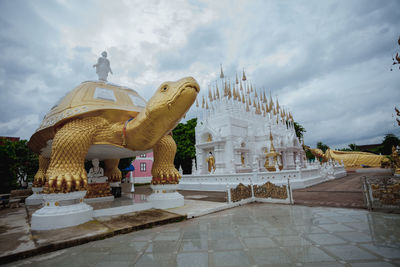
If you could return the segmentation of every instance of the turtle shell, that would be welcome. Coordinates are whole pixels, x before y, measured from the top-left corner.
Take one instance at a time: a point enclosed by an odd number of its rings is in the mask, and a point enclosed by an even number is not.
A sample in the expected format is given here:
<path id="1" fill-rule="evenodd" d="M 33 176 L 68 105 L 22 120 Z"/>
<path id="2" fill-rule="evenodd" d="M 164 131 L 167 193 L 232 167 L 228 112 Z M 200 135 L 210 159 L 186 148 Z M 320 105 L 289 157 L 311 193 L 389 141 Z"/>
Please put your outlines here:
<path id="1" fill-rule="evenodd" d="M 142 111 L 146 105 L 146 101 L 134 90 L 126 87 L 100 81 L 90 81 L 82 83 L 59 100 L 45 116 L 41 124 L 32 136 L 29 142 L 30 148 L 38 154 L 48 141 L 54 138 L 56 127 L 74 118 L 79 118 L 97 115 L 105 116 L 112 121 L 124 121 L 136 117 L 138 113 Z"/>

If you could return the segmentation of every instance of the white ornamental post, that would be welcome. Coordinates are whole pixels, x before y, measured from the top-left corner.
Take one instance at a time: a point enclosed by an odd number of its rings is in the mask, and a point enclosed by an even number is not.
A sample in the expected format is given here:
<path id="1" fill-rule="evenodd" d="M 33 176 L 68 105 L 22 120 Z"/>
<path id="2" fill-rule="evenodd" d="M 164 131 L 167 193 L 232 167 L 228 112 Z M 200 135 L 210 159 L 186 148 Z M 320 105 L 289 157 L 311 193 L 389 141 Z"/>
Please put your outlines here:
<path id="1" fill-rule="evenodd" d="M 134 182 L 133 175 L 133 171 L 130 171 L 130 177 L 131 189 L 131 193 L 134 193 L 135 189 L 134 188 Z"/>

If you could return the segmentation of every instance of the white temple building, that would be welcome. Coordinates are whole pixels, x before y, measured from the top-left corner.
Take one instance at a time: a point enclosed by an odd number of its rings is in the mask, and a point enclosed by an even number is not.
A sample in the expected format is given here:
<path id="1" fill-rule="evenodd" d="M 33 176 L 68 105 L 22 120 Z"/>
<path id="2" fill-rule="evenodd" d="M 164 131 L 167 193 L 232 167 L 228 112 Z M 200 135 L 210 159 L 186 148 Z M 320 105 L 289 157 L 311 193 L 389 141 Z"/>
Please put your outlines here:
<path id="1" fill-rule="evenodd" d="M 215 173 L 237 173 L 250 172 L 254 170 L 261 171 L 267 171 L 264 166 L 267 152 L 271 152 L 270 133 L 272 137 L 272 141 L 276 152 L 280 154 L 277 159 L 280 169 L 287 170 L 295 169 L 297 165 L 305 166 L 305 154 L 295 132 L 292 114 L 279 105 L 278 101 L 266 96 L 265 90 L 258 89 L 247 81 L 244 70 L 243 76 L 232 84 L 226 80 L 222 82 L 222 86 L 220 90 L 217 85 L 209 89 L 209 93 L 206 99 L 203 95 L 202 104 L 203 111 L 197 122 L 196 133 L 196 148 L 197 174 L 207 174 L 208 170 L 206 161 L 210 151 L 215 156 Z"/>
<path id="2" fill-rule="evenodd" d="M 282 183 L 287 183 L 289 177 L 295 180 L 295 188 L 304 187 L 324 181 L 326 177 L 322 177 L 320 170 L 326 168 L 318 163 L 312 164 L 307 162 L 304 150 L 295 132 L 293 116 L 288 110 L 280 105 L 277 99 L 273 100 L 270 92 L 268 97 L 266 90 L 258 88 L 248 81 L 244 70 L 240 80 L 237 75 L 234 82 L 225 79 L 221 66 L 221 80 L 208 88 L 208 95 L 198 99 L 195 104 L 198 109 L 197 124 L 195 129 L 196 143 L 196 168 L 193 167 L 192 175 L 184 175 L 179 189 L 219 191 L 226 188 L 221 185 L 240 182 L 249 183 L 249 179 L 256 180 L 260 177 L 270 177 L 276 178 L 282 176 Z M 333 170 L 329 172 L 330 177 L 343 177 L 346 173 L 342 165 L 335 162 L 331 162 L 324 165 L 331 165 Z M 308 181 L 299 181 L 304 171 L 314 169 L 313 174 L 309 176 Z M 340 167 L 336 172 L 333 167 Z M 327 176 L 329 171 L 323 171 Z M 208 159 L 213 156 L 212 162 Z"/>

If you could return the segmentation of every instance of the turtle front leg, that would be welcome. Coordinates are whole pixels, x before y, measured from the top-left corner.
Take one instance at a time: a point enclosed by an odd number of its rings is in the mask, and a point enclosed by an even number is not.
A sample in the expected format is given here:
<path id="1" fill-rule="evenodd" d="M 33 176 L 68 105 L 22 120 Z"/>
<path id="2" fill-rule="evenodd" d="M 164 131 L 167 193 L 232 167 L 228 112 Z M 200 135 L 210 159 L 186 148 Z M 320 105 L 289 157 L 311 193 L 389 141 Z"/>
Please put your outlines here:
<path id="1" fill-rule="evenodd" d="M 105 176 L 107 176 L 110 182 L 120 182 L 122 177 L 122 173 L 121 172 L 118 168 L 119 163 L 120 159 L 106 159 L 108 160 L 104 160 L 105 166 Z"/>
<path id="2" fill-rule="evenodd" d="M 175 142 L 170 134 L 161 138 L 159 142 L 153 147 L 154 158 L 154 162 L 152 168 L 152 184 L 178 184 L 181 177 L 181 175 L 175 167 L 174 164 L 174 159 L 176 152 L 177 147 Z"/>
<path id="3" fill-rule="evenodd" d="M 50 161 L 51 160 L 40 155 L 39 156 L 39 168 L 37 172 L 34 177 L 33 187 L 41 187 L 45 184 L 46 180 L 46 172 L 49 166 Z"/>
<path id="4" fill-rule="evenodd" d="M 91 144 L 98 123 L 95 118 L 86 118 L 71 121 L 66 124 L 57 132 L 53 141 L 51 158 L 49 167 L 46 173 L 48 184 L 44 191 L 48 193 L 59 192 L 66 192 L 77 191 L 87 188 L 87 174 L 84 168 L 84 161 L 89 148 Z"/>

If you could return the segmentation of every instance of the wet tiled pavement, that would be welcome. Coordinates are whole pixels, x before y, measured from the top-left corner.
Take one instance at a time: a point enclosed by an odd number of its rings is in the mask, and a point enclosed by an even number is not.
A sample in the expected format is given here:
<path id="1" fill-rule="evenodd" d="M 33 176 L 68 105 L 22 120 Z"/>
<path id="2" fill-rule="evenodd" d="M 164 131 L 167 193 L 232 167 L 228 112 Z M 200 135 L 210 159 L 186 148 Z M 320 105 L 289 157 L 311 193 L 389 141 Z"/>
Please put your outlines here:
<path id="1" fill-rule="evenodd" d="M 255 203 L 177 223 L 152 228 L 78 246 L 30 258 L 9 264 L 9 266 L 186 266 L 194 267 L 199 266 L 400 266 L 400 215 L 369 212 L 365 210 L 321 207 L 310 207 L 294 205 L 259 204 Z"/>

